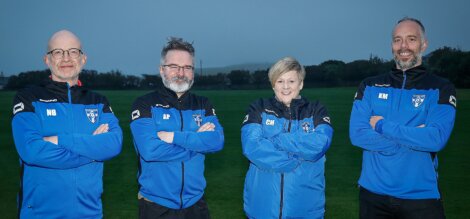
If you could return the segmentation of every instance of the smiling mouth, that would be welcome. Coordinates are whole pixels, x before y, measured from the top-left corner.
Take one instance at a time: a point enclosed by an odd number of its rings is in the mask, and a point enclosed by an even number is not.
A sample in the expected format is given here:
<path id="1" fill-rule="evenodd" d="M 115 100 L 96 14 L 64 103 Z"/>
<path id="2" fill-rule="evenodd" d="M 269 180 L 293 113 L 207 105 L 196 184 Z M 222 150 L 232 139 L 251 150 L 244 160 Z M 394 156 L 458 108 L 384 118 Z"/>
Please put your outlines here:
<path id="1" fill-rule="evenodd" d="M 63 65 L 65 66 L 60 66 L 61 69 L 68 68 L 73 68 L 73 65 Z"/>
<path id="2" fill-rule="evenodd" d="M 398 54 L 400 57 L 410 57 L 414 54 L 412 52 L 408 51 L 399 51 Z"/>

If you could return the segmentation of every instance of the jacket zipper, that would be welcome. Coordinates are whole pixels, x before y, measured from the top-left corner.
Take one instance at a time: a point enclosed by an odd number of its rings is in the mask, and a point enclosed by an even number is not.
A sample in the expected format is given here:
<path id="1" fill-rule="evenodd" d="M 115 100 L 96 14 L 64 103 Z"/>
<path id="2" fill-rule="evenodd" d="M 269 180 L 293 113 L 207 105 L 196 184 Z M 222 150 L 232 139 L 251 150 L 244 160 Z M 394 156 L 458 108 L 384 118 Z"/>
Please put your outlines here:
<path id="1" fill-rule="evenodd" d="M 280 185 L 281 189 L 280 194 L 280 206 L 279 215 L 279 219 L 282 219 L 283 209 L 283 205 L 284 191 L 284 173 L 281 173 L 281 178 Z M 289 113 L 289 117 L 288 130 L 286 131 L 290 132 L 291 128 L 291 124 L 292 120 L 291 110 L 290 107 L 287 107 L 287 109 Z"/>
<path id="2" fill-rule="evenodd" d="M 283 197 L 284 193 L 283 195 L 284 183 L 284 173 L 281 173 L 281 183 L 280 187 L 281 185 L 280 200 L 280 208 L 279 219 L 282 219 L 283 201 Z"/>
<path id="3" fill-rule="evenodd" d="M 72 133 L 75 133 L 74 116 L 72 101 L 72 93 L 70 85 L 67 82 L 67 92 L 69 107 L 71 119 L 72 123 L 71 128 Z M 73 176 L 74 178 L 75 188 L 79 187 L 77 185 L 76 170 L 75 170 Z M 74 203 L 74 204 L 76 208 L 76 203 Z M 78 203 L 78 200 L 77 201 Z"/>
<path id="4" fill-rule="evenodd" d="M 399 100 L 398 107 L 397 111 L 399 111 L 401 103 L 402 94 L 406 84 L 406 71 L 403 71 L 403 81 L 402 86 L 400 92 L 400 96 Z"/>
<path id="5" fill-rule="evenodd" d="M 184 181 L 184 162 L 181 162 L 182 174 L 182 182 L 180 194 L 180 209 L 184 208 L 183 207 L 183 197 Z"/>
<path id="6" fill-rule="evenodd" d="M 181 165 L 182 177 L 182 181 L 180 193 L 180 209 L 184 208 L 183 207 L 183 198 L 184 180 L 184 163 L 182 160 Z M 184 126 L 183 115 L 181 109 L 181 101 L 182 100 L 178 99 L 178 108 L 180 116 L 181 129 L 179 130 L 183 131 Z"/>

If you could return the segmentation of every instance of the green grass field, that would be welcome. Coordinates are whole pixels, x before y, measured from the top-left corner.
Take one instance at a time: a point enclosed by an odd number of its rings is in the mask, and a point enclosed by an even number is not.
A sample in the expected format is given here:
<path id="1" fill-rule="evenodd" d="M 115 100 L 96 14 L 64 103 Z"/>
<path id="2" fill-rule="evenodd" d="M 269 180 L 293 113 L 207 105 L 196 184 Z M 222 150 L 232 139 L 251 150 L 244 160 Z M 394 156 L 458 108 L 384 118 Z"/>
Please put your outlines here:
<path id="1" fill-rule="evenodd" d="M 242 156 L 240 141 L 240 130 L 245 110 L 250 102 L 260 97 L 267 97 L 271 95 L 273 90 L 249 91 L 197 91 L 196 93 L 209 97 L 216 108 L 216 112 L 225 131 L 225 146 L 221 152 L 208 155 L 206 159 L 206 176 L 207 182 L 206 197 L 213 218 L 244 218 L 242 196 L 244 179 L 247 168 L 249 162 Z M 335 131 L 333 142 L 330 149 L 327 153 L 326 174 L 326 195 L 327 199 L 326 218 L 357 218 L 358 212 L 358 195 L 357 180 L 360 174 L 361 158 L 361 150 L 351 145 L 348 136 L 349 116 L 355 88 L 326 88 L 324 89 L 304 89 L 301 94 L 311 99 L 318 99 L 328 108 Z M 105 163 L 104 188 L 103 202 L 105 218 L 137 218 L 137 183 L 136 179 L 137 165 L 137 160 L 130 136 L 129 123 L 130 106 L 134 98 L 149 91 L 101 91 L 108 97 L 124 131 L 123 152 L 117 157 Z M 470 90 L 458 90 L 458 106 L 457 117 L 453 133 L 449 142 L 444 150 L 439 155 L 440 165 L 439 169 L 440 185 L 443 195 L 447 218 L 470 218 L 468 208 L 470 204 L 470 186 L 466 183 L 470 182 L 470 136 L 465 125 L 470 125 Z M 14 92 L 0 92 L 0 206 L 1 218 L 16 218 L 16 196 L 19 186 L 19 165 L 18 158 L 11 135 L 11 104 Z"/>

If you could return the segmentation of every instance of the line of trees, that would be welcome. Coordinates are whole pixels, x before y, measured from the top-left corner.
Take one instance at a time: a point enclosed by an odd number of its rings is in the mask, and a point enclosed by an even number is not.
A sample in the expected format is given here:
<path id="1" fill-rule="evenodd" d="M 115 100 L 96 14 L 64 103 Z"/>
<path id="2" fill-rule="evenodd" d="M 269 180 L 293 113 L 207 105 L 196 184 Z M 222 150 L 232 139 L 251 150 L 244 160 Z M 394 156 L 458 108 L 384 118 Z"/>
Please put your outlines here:
<path id="1" fill-rule="evenodd" d="M 307 87 L 357 86 L 361 80 L 367 77 L 388 72 L 394 65 L 394 61 L 390 60 L 386 61 L 372 55 L 368 60 L 358 60 L 347 63 L 336 60 L 329 60 L 317 65 L 305 66 L 307 75 L 303 84 Z M 425 57 L 424 62 L 429 71 L 436 74 L 449 79 L 459 88 L 470 88 L 470 52 L 465 52 L 458 49 L 448 47 L 444 47 L 434 51 Z M 117 70 L 108 72 L 100 73 L 94 70 L 83 70 L 80 75 L 80 79 L 87 87 L 95 89 L 152 89 L 162 84 L 161 80 L 158 74 L 145 74 L 140 77 L 132 75 L 126 75 Z M 229 73 L 220 73 L 213 75 L 195 75 L 195 88 L 200 89 L 254 89 L 269 88 L 270 84 L 267 75 L 268 69 L 251 72 L 244 70 L 234 70 Z M 50 75 L 49 69 L 40 71 L 30 71 L 21 73 L 15 76 L 11 76 L 4 89 L 18 89 L 29 84 L 38 84 Z"/>

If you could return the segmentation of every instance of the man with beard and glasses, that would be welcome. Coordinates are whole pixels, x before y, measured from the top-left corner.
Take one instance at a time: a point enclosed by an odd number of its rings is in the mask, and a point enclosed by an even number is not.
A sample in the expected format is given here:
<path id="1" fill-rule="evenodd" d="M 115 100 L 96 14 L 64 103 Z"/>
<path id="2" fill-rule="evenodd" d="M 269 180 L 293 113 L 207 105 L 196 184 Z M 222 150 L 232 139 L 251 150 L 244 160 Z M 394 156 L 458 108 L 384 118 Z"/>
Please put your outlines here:
<path id="1" fill-rule="evenodd" d="M 205 154 L 221 150 L 224 143 L 224 137 L 223 130 L 216 116 L 214 108 L 207 98 L 189 92 L 194 80 L 194 49 L 192 45 L 180 38 L 170 38 L 168 42 L 163 48 L 161 53 L 160 72 L 164 87 L 136 99 L 132 107 L 130 127 L 133 135 L 135 147 L 139 158 L 139 169 L 138 173 L 139 191 L 138 195 L 139 205 L 139 218 L 210 218 L 208 208 L 203 196 L 206 183 L 204 176 L 204 164 Z"/>
<path id="2" fill-rule="evenodd" d="M 422 64 L 422 54 L 428 46 L 424 27 L 420 21 L 413 18 L 406 17 L 397 22 L 392 34 L 392 51 L 396 65 L 389 73 L 365 79 L 360 85 L 356 94 L 352 109 L 350 120 L 350 137 L 352 144 L 363 150 L 362 172 L 359 181 L 360 218 L 445 218 L 444 210 L 438 185 L 438 178 L 437 169 L 438 163 L 437 152 L 443 149 L 450 136 L 454 123 L 456 111 L 456 92 L 453 84 L 447 80 L 430 73 Z"/>

